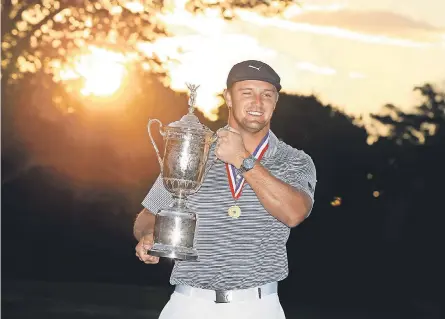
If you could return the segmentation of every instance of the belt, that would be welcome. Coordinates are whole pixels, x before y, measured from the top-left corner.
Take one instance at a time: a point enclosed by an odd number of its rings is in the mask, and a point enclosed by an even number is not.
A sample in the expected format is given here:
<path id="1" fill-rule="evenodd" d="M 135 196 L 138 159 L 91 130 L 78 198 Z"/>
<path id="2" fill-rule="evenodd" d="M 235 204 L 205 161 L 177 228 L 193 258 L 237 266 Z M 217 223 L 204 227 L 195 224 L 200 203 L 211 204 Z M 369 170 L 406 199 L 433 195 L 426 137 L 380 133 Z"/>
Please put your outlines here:
<path id="1" fill-rule="evenodd" d="M 190 296 L 196 297 L 213 301 L 216 303 L 226 303 L 251 300 L 260 299 L 267 295 L 277 293 L 278 289 L 278 285 L 277 282 L 272 282 L 258 287 L 245 289 L 231 290 L 214 290 L 198 288 L 193 287 L 186 285 L 176 285 L 175 292 Z"/>

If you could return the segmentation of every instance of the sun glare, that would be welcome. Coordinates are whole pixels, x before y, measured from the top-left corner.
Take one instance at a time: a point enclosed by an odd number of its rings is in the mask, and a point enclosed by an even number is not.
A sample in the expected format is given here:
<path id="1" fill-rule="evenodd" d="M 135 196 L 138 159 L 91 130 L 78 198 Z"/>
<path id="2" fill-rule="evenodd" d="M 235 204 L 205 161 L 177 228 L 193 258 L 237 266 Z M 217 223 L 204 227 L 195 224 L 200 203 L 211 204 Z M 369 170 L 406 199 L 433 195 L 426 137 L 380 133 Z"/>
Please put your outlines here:
<path id="1" fill-rule="evenodd" d="M 83 79 L 83 85 L 79 93 L 85 96 L 92 96 L 103 97 L 110 96 L 117 92 L 122 85 L 127 72 L 126 65 L 128 58 L 122 54 L 104 49 L 90 46 L 87 53 L 76 57 L 73 64 L 61 69 L 59 75 L 61 80 L 65 80 Z"/>

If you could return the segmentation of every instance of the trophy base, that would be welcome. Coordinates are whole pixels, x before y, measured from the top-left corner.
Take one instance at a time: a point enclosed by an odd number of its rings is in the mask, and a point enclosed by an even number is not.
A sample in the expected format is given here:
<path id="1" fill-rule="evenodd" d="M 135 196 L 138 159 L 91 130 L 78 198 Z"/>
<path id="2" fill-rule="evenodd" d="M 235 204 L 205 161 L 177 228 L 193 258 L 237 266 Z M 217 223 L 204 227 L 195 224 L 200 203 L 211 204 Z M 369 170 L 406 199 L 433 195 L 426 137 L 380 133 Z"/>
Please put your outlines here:
<path id="1" fill-rule="evenodd" d="M 192 261 L 198 259 L 198 253 L 194 246 L 197 219 L 197 215 L 185 206 L 185 202 L 177 199 L 168 207 L 159 210 L 155 218 L 154 233 L 154 244 L 149 254 L 158 257 L 165 257 L 181 261 Z"/>
<path id="2" fill-rule="evenodd" d="M 167 245 L 157 244 L 155 243 L 152 248 L 152 249 L 147 252 L 149 255 L 159 257 L 165 257 L 176 260 L 183 261 L 194 261 L 198 260 L 198 255 L 196 250 L 192 249 L 181 249 L 177 247 Z"/>

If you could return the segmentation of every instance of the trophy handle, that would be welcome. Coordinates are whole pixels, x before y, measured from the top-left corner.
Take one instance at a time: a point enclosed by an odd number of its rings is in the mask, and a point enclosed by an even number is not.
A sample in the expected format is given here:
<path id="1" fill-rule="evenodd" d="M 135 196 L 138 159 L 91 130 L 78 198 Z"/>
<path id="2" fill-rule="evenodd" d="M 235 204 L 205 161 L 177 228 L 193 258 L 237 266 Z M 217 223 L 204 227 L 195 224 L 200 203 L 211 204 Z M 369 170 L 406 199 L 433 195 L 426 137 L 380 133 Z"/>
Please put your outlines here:
<path id="1" fill-rule="evenodd" d="M 213 154 L 213 158 L 209 161 L 211 162 L 207 164 L 206 167 L 203 177 L 204 179 L 206 178 L 209 171 L 214 164 L 219 160 L 214 152 L 212 152 Z M 216 142 L 218 138 L 218 132 L 224 129 L 225 128 L 221 128 L 217 130 L 210 139 L 210 144 L 212 144 Z M 210 155 L 209 156 L 210 158 Z"/>
<path id="2" fill-rule="evenodd" d="M 210 139 L 210 144 L 212 144 L 217 141 L 218 137 L 217 132 L 218 134 L 219 129 L 218 131 L 214 133 L 212 137 Z"/>
<path id="3" fill-rule="evenodd" d="M 159 133 L 163 136 L 165 136 L 165 131 L 164 133 L 162 129 L 163 125 L 158 119 L 150 119 L 147 126 L 150 139 L 153 146 L 155 150 L 160 166 L 161 173 L 163 173 L 163 159 L 161 156 L 157 146 L 152 136 L 151 131 L 151 125 L 153 122 L 157 122 L 159 125 Z"/>
<path id="4" fill-rule="evenodd" d="M 210 140 L 210 144 L 212 144 L 217 141 L 218 137 L 218 132 L 221 132 L 219 131 L 226 129 L 224 128 L 219 128 L 213 135 Z"/>

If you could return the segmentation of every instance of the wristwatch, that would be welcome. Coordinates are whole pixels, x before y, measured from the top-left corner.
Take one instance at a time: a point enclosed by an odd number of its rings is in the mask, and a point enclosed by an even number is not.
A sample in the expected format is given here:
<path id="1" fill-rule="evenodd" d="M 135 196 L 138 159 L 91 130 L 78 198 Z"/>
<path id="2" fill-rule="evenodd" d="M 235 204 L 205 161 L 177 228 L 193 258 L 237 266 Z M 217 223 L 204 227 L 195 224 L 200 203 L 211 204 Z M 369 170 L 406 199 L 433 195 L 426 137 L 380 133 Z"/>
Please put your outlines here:
<path id="1" fill-rule="evenodd" d="M 238 169 L 238 173 L 241 174 L 243 174 L 253 168 L 256 162 L 256 158 L 252 155 L 250 155 L 250 156 L 244 159 L 242 163 L 240 168 Z"/>

